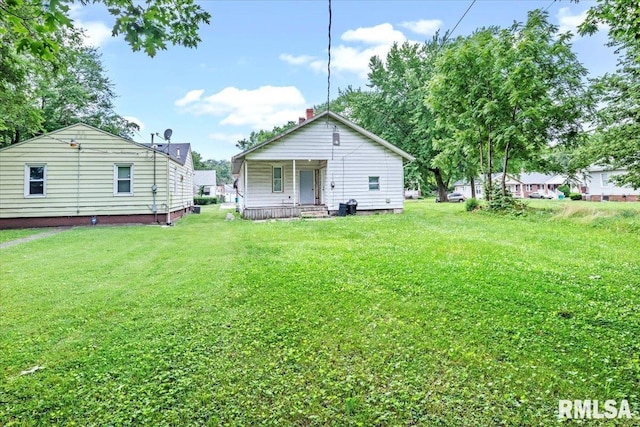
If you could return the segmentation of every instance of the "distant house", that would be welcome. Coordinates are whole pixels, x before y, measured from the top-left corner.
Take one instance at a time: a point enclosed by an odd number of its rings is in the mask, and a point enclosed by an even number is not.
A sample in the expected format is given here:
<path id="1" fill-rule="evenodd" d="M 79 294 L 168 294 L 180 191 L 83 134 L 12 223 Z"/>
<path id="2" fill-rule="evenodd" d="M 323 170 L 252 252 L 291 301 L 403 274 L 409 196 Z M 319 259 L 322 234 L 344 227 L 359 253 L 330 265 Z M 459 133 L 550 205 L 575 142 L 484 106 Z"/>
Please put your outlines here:
<path id="1" fill-rule="evenodd" d="M 190 211 L 193 204 L 193 163 L 189 144 L 164 144 L 151 146 L 134 142 L 108 133 L 85 124 L 77 124 L 0 149 L 0 229 L 10 228 L 104 224 L 139 223 L 170 223 Z"/>
<path id="2" fill-rule="evenodd" d="M 531 193 L 538 192 L 549 197 L 556 197 L 559 195 L 558 188 L 567 182 L 567 177 L 562 175 L 557 175 L 545 174 L 534 172 L 530 173 L 522 172 L 519 174 L 507 174 L 505 182 L 506 187 L 514 197 L 523 198 L 528 198 Z M 459 180 L 454 183 L 454 191 L 461 193 L 467 198 L 471 198 L 471 184 L 466 180 Z M 476 188 L 476 198 L 484 198 L 484 177 L 479 177 L 474 180 Z M 492 175 L 492 182 L 496 185 L 501 184 L 503 173 L 497 173 Z"/>
<path id="3" fill-rule="evenodd" d="M 404 177 L 403 162 L 415 160 L 412 156 L 379 137 L 354 124 L 338 114 L 326 111 L 314 117 L 313 110 L 308 109 L 306 120 L 301 120 L 297 126 L 270 140 L 246 150 L 232 158 L 232 173 L 238 177 L 237 182 L 239 198 L 238 206 L 244 218 L 259 219 L 300 216 L 305 210 L 317 210 L 335 214 L 339 212 L 341 204 L 345 204 L 352 199 L 357 200 L 357 212 L 402 212 L 404 204 L 403 183 Z"/>
<path id="4" fill-rule="evenodd" d="M 586 171 L 587 190 L 585 195 L 587 200 L 598 201 L 638 201 L 640 198 L 640 189 L 635 190 L 629 186 L 619 186 L 610 178 L 625 173 L 626 169 L 609 169 L 605 167 L 596 165 L 591 165 Z"/>
<path id="5" fill-rule="evenodd" d="M 201 188 L 204 196 L 214 196 L 216 193 L 216 170 L 194 170 L 194 195 L 200 195 Z"/>
<path id="6" fill-rule="evenodd" d="M 230 184 L 221 184 L 223 185 L 218 185 L 217 190 L 217 196 L 221 198 L 224 198 L 224 201 L 228 203 L 232 203 L 235 201 L 236 193 L 236 189 Z"/>

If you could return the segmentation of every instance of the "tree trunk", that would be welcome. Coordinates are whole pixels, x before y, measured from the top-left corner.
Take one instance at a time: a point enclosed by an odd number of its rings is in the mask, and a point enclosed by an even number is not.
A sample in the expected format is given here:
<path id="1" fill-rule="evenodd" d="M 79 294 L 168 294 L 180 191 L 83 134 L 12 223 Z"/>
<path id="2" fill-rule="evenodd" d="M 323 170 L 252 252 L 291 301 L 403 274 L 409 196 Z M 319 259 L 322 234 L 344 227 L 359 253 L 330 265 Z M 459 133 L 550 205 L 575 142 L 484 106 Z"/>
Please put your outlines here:
<path id="1" fill-rule="evenodd" d="M 438 197 L 440 201 L 448 201 L 447 194 L 447 184 L 443 180 L 441 172 L 439 168 L 430 168 L 429 170 L 434 174 L 436 181 L 437 187 Z"/>
<path id="2" fill-rule="evenodd" d="M 471 198 L 476 198 L 475 182 L 475 178 L 472 176 L 470 177 L 471 193 Z"/>
<path id="3" fill-rule="evenodd" d="M 489 134 L 488 141 L 487 166 L 486 177 L 486 187 L 487 191 L 486 198 L 487 200 L 491 200 L 492 186 L 492 166 L 493 158 L 492 160 L 493 148 L 493 143 L 490 135 Z M 491 128 L 489 128 L 489 132 L 491 132 Z"/>
<path id="4" fill-rule="evenodd" d="M 505 147 L 505 149 L 503 167 L 503 173 L 501 183 L 501 191 L 503 196 L 506 196 L 506 177 L 509 158 L 510 143 L 508 141 Z"/>

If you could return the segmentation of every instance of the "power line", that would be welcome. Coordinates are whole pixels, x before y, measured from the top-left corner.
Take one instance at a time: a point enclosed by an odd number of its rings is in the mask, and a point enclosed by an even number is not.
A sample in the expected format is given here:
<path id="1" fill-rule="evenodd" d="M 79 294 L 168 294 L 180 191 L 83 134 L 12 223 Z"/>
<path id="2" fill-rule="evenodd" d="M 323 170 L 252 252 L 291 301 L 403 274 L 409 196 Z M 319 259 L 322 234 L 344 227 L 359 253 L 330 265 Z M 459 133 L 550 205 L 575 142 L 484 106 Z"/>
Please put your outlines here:
<path id="1" fill-rule="evenodd" d="M 473 0 L 469 6 L 464 13 L 457 22 L 453 28 L 453 29 L 446 35 L 450 37 L 454 32 L 460 23 L 464 18 L 471 8 L 475 3 L 478 0 Z M 443 42 L 446 41 L 446 37 L 443 41 Z"/>
<path id="2" fill-rule="evenodd" d="M 330 70 L 331 62 L 331 33 L 332 15 L 331 0 L 328 0 L 328 11 L 329 15 L 328 30 L 328 59 L 327 70 L 328 74 L 327 81 L 327 111 L 329 111 L 330 95 L 330 82 L 331 74 Z"/>
<path id="3" fill-rule="evenodd" d="M 550 4 L 544 9 L 545 13 L 556 1 L 557 0 L 552 0 Z"/>

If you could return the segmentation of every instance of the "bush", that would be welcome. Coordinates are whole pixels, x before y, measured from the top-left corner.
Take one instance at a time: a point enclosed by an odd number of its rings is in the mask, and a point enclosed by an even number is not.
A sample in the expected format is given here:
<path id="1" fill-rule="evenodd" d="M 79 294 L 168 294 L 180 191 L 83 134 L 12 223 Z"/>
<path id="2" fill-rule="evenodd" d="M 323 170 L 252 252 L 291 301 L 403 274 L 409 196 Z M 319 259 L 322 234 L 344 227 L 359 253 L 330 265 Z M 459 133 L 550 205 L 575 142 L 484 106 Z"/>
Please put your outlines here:
<path id="1" fill-rule="evenodd" d="M 203 205 L 216 204 L 218 201 L 216 197 L 194 197 L 194 204 L 197 205 Z"/>
<path id="2" fill-rule="evenodd" d="M 567 185 L 565 184 L 558 187 L 558 191 L 562 192 L 563 193 L 565 197 L 570 197 L 570 187 Z"/>
<path id="3" fill-rule="evenodd" d="M 498 184 L 491 189 L 491 198 L 487 204 L 488 209 L 495 212 L 508 213 L 514 215 L 522 215 L 526 212 L 527 204 L 514 198 L 508 189 L 503 196 L 502 190 Z"/>
<path id="4" fill-rule="evenodd" d="M 476 210 L 480 205 L 479 201 L 475 198 L 469 198 L 471 199 L 467 199 L 465 203 L 465 210 L 469 212 L 472 211 Z"/>
<path id="5" fill-rule="evenodd" d="M 569 196 L 570 199 L 573 200 L 582 200 L 582 195 L 579 193 L 570 193 Z"/>

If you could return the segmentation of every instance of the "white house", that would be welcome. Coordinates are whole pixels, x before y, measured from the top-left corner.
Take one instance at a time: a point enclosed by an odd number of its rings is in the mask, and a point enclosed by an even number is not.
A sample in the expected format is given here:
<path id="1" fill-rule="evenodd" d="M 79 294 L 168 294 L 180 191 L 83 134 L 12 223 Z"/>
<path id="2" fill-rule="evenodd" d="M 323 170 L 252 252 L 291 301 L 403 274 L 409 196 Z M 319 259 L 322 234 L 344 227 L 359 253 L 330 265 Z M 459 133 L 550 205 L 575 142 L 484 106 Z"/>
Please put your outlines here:
<path id="1" fill-rule="evenodd" d="M 307 110 L 307 119 L 288 131 L 232 157 L 232 173 L 238 177 L 237 182 L 239 196 L 238 207 L 244 218 L 259 219 L 300 216 L 306 210 L 317 210 L 334 214 L 341 213 L 341 206 L 354 198 L 357 202 L 357 212 L 402 212 L 404 204 L 403 185 L 404 177 L 403 162 L 415 160 L 412 156 L 379 137 L 354 124 L 338 114 L 326 111 L 314 117 L 313 110 Z"/>
<path id="2" fill-rule="evenodd" d="M 201 187 L 203 191 L 203 195 L 208 196 L 214 196 L 216 193 L 216 189 L 217 185 L 216 180 L 216 170 L 194 170 L 194 195 L 200 195 Z"/>
<path id="3" fill-rule="evenodd" d="M 555 198 L 559 195 L 558 188 L 567 182 L 567 176 L 559 175 L 544 174 L 536 172 L 522 172 L 519 174 L 507 174 L 505 185 L 514 197 L 523 198 L 527 198 L 532 192 L 538 192 L 546 196 Z M 454 191 L 461 193 L 467 198 L 471 198 L 471 184 L 466 180 L 459 180 L 454 183 Z M 484 198 L 483 177 L 479 177 L 474 180 L 476 188 L 476 198 Z M 495 173 L 492 178 L 493 185 L 500 185 L 502 178 L 502 173 Z M 578 188 L 572 190 L 578 192 Z"/>
<path id="4" fill-rule="evenodd" d="M 131 223 L 170 223 L 190 211 L 193 204 L 193 163 L 189 144 L 163 144 L 152 147 L 119 137 L 85 124 L 77 124 L 0 149 L 0 229 L 50 226 Z"/>
<path id="5" fill-rule="evenodd" d="M 640 200 L 640 189 L 635 190 L 630 186 L 620 186 L 610 179 L 613 177 L 625 173 L 626 169 L 610 169 L 603 166 L 593 165 L 586 169 L 587 190 L 586 199 L 594 201 L 636 201 Z"/>

